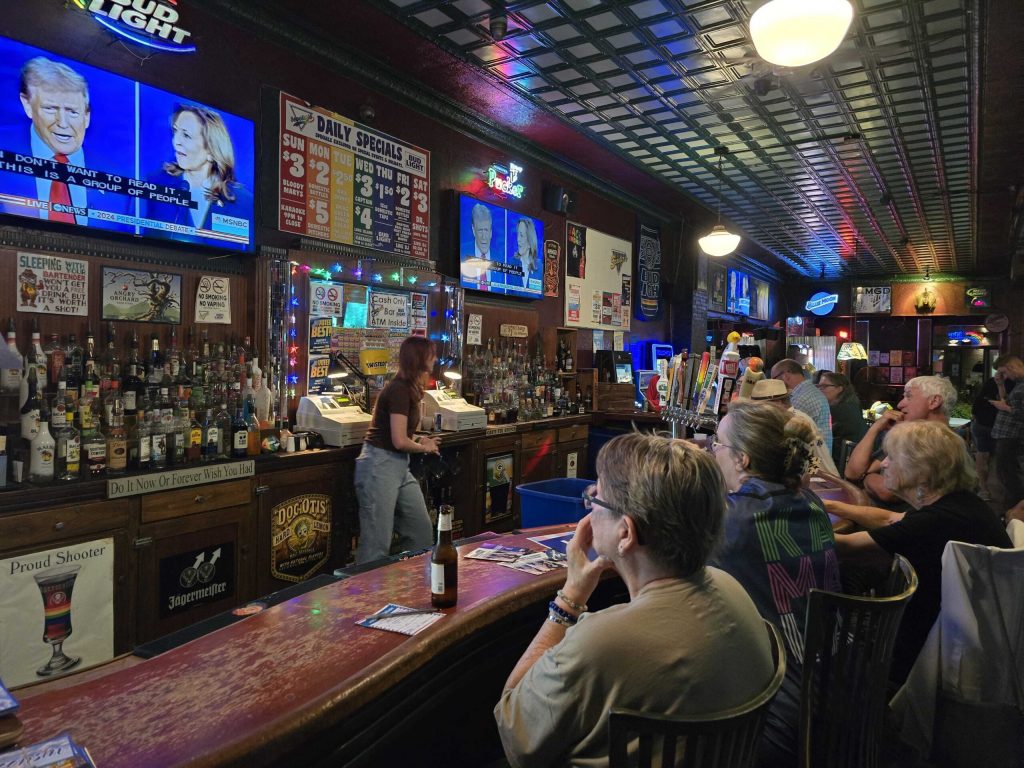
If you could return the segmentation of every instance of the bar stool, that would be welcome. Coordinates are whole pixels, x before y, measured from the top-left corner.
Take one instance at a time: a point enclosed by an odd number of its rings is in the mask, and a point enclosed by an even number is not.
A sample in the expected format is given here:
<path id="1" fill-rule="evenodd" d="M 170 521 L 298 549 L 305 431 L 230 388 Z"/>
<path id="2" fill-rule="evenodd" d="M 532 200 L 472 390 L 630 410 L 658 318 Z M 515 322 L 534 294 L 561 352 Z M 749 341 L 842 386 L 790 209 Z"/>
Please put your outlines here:
<path id="1" fill-rule="evenodd" d="M 887 684 L 896 634 L 905 608 L 917 588 L 918 578 L 910 562 L 897 554 L 888 577 L 874 596 L 857 596 L 810 589 L 806 623 L 801 698 L 799 757 L 801 768 L 877 768 L 887 697 Z"/>

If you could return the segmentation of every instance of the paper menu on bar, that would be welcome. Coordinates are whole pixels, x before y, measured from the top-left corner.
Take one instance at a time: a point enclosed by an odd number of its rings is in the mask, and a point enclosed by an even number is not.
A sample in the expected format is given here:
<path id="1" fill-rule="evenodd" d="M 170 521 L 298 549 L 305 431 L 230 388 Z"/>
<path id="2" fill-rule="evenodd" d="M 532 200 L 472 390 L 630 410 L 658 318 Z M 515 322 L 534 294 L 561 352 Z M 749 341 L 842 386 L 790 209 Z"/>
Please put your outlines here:
<path id="1" fill-rule="evenodd" d="M 438 612 L 431 612 L 425 613 L 420 610 L 392 603 L 388 604 L 374 614 L 355 623 L 360 626 L 394 632 L 411 636 L 417 634 L 445 616 L 445 614 Z M 417 612 L 403 615 L 407 612 Z"/>

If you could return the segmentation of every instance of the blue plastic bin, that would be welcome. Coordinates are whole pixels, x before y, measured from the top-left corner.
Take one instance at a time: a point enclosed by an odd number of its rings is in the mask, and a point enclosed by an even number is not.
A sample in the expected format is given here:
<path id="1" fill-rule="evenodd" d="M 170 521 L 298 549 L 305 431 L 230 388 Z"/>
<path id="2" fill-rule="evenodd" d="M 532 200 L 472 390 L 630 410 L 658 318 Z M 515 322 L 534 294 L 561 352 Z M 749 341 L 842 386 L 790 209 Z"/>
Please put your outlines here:
<path id="1" fill-rule="evenodd" d="M 516 486 L 516 491 L 520 494 L 521 526 L 525 528 L 563 523 L 574 523 L 580 520 L 586 513 L 581 495 L 584 489 L 596 481 L 577 478 L 558 478 L 549 480 L 527 483 Z"/>

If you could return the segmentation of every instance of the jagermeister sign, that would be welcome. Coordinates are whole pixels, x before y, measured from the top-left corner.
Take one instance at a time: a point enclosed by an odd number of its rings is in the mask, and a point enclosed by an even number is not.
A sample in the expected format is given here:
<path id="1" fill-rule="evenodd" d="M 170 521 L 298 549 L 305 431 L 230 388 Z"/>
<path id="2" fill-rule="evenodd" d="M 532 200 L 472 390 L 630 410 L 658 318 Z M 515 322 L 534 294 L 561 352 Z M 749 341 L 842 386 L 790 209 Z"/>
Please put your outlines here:
<path id="1" fill-rule="evenodd" d="M 292 497 L 274 506 L 271 511 L 271 572 L 273 577 L 288 581 L 299 582 L 311 576 L 328 560 L 331 550 L 331 497 L 323 494 L 305 494 Z"/>

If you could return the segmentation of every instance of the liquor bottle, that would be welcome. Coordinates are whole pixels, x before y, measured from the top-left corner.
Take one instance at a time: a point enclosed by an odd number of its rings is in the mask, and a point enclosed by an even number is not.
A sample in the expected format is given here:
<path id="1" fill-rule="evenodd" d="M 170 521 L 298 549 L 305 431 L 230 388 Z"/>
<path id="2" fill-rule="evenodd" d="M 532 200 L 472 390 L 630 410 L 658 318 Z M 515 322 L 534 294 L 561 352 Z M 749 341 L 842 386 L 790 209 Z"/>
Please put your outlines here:
<path id="1" fill-rule="evenodd" d="M 169 345 L 165 357 L 165 372 L 172 382 L 177 383 L 181 374 L 181 354 L 177 344 L 177 335 L 176 328 L 172 325 Z"/>
<path id="2" fill-rule="evenodd" d="M 79 413 L 81 428 L 81 451 L 82 457 L 81 476 L 95 478 L 106 474 L 107 456 L 106 438 L 99 428 L 97 415 L 92 408 L 82 408 Z"/>
<path id="3" fill-rule="evenodd" d="M 152 331 L 151 335 L 149 356 L 146 365 L 146 382 L 150 387 L 159 386 L 163 378 L 164 370 L 164 356 L 160 350 L 158 333 Z"/>
<path id="4" fill-rule="evenodd" d="M 38 370 L 36 366 L 30 365 L 28 369 L 27 382 L 27 395 L 20 411 L 21 437 L 27 441 L 33 440 L 38 433 L 40 428 L 41 401 L 38 395 L 37 383 L 38 379 Z"/>
<path id="5" fill-rule="evenodd" d="M 570 373 L 574 371 L 574 363 L 571 346 L 566 341 L 563 362 L 565 372 Z"/>
<path id="6" fill-rule="evenodd" d="M 136 418 L 141 402 L 144 398 L 144 384 L 138 374 L 137 363 L 130 358 L 123 383 L 123 395 L 126 419 L 130 422 Z"/>
<path id="7" fill-rule="evenodd" d="M 126 472 L 128 460 L 128 437 L 124 424 L 124 404 L 117 390 L 115 380 L 108 400 L 112 395 L 111 409 L 108 418 L 108 428 L 106 436 L 107 456 L 107 472 L 111 475 L 121 475 Z"/>
<path id="8" fill-rule="evenodd" d="M 49 423 L 41 412 L 39 420 L 38 431 L 32 439 L 30 445 L 30 457 L 29 478 L 30 482 L 48 482 L 54 480 L 55 450 L 56 446 L 55 441 L 49 430 Z"/>
<path id="9" fill-rule="evenodd" d="M 214 461 L 219 458 L 220 448 L 220 435 L 218 425 L 212 414 L 212 409 L 207 409 L 202 427 L 202 448 L 201 461 L 206 462 Z"/>
<path id="10" fill-rule="evenodd" d="M 186 400 L 180 399 L 175 410 L 173 426 L 173 437 L 172 446 L 168 450 L 168 456 L 169 462 L 178 465 L 184 464 L 187 460 L 187 452 L 190 441 L 190 424 Z"/>
<path id="11" fill-rule="evenodd" d="M 150 433 L 151 443 L 150 466 L 154 469 L 161 469 L 167 467 L 167 436 L 164 431 L 161 409 L 155 408 L 148 413 L 148 424 Z"/>
<path id="12" fill-rule="evenodd" d="M 19 407 L 23 405 L 28 395 L 28 372 L 32 367 L 37 371 L 37 388 L 40 393 L 45 389 L 47 372 L 46 359 L 40 343 L 40 338 L 37 319 L 33 318 L 31 341 L 26 354 L 19 390 Z"/>
<path id="13" fill-rule="evenodd" d="M 62 367 L 58 373 L 57 384 L 57 390 L 52 407 L 54 422 L 52 433 L 56 439 L 57 429 L 64 427 L 69 405 L 68 399 L 66 375 L 67 367 Z"/>
<path id="14" fill-rule="evenodd" d="M 452 542 L 452 521 L 454 509 L 451 505 L 442 503 L 439 509 L 437 542 L 431 554 L 431 605 L 438 608 L 454 607 L 457 601 L 458 554 Z"/>
<path id="15" fill-rule="evenodd" d="M 251 457 L 260 455 L 262 446 L 259 420 L 255 411 L 256 405 L 254 397 L 250 396 L 246 401 L 247 444 L 247 455 Z"/>
<path id="16" fill-rule="evenodd" d="M 100 386 L 101 396 L 105 399 L 109 392 L 111 383 L 115 380 L 121 382 L 121 365 L 116 346 L 116 336 L 113 323 L 108 321 L 107 340 L 107 345 L 102 359 L 99 363 L 100 373 Z"/>
<path id="17" fill-rule="evenodd" d="M 119 407 L 122 420 L 122 426 L 124 426 L 124 400 L 120 392 L 120 383 L 116 380 L 112 380 L 107 394 L 102 400 L 103 422 L 109 427 L 112 423 L 113 415 L 115 407 Z"/>
<path id="18" fill-rule="evenodd" d="M 231 458 L 245 458 L 248 454 L 248 425 L 243 414 L 244 408 L 240 405 L 236 406 L 235 413 L 231 428 Z"/>
<path id="19" fill-rule="evenodd" d="M 128 434 L 128 457 L 129 467 L 134 470 L 146 470 L 150 468 L 151 448 L 151 442 L 149 429 L 144 411 L 137 411 L 134 423 L 130 426 Z"/>
<path id="20" fill-rule="evenodd" d="M 65 348 L 60 342 L 59 335 L 55 333 L 50 335 L 49 340 L 43 348 L 43 352 L 46 358 L 48 382 L 56 382 L 60 369 L 64 366 L 65 354 Z"/>
<path id="21" fill-rule="evenodd" d="M 80 473 L 81 440 L 79 432 L 68 418 L 66 411 L 54 408 L 52 420 L 53 430 L 56 446 L 56 458 L 54 471 L 57 480 L 65 481 L 78 480 Z"/>
<path id="22" fill-rule="evenodd" d="M 20 383 L 24 358 L 18 349 L 16 335 L 15 320 L 11 318 L 8 325 L 7 336 L 8 354 L 17 360 L 17 366 L 12 359 L 8 368 L 4 368 L 0 374 L 0 390 L 9 393 L 18 392 L 20 388 Z"/>
<path id="23" fill-rule="evenodd" d="M 200 461 L 202 456 L 203 442 L 203 427 L 196 417 L 196 412 L 192 409 L 189 413 L 188 424 L 189 429 L 188 440 L 186 450 L 186 458 L 189 463 L 195 463 Z"/>
<path id="24" fill-rule="evenodd" d="M 64 349 L 64 364 L 67 369 L 68 390 L 74 396 L 78 395 L 83 378 L 83 359 L 84 355 L 82 347 L 78 344 L 76 334 L 71 333 L 68 338 L 68 342 Z"/>
<path id="25" fill-rule="evenodd" d="M 95 339 L 91 328 L 87 328 L 85 345 L 82 357 L 82 373 L 84 379 L 88 379 L 91 373 L 99 367 L 99 361 L 97 357 Z"/>
<path id="26" fill-rule="evenodd" d="M 215 417 L 215 421 L 218 432 L 218 453 L 217 455 L 219 459 L 229 459 L 231 455 L 232 441 L 231 443 L 232 425 L 232 420 L 229 414 L 226 401 L 221 403 L 220 410 Z"/>

